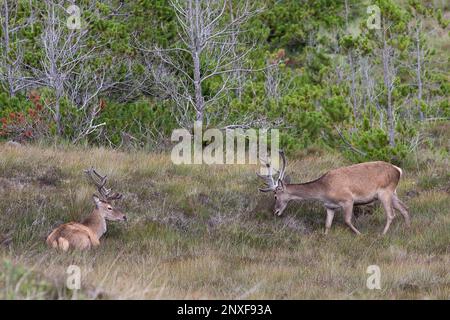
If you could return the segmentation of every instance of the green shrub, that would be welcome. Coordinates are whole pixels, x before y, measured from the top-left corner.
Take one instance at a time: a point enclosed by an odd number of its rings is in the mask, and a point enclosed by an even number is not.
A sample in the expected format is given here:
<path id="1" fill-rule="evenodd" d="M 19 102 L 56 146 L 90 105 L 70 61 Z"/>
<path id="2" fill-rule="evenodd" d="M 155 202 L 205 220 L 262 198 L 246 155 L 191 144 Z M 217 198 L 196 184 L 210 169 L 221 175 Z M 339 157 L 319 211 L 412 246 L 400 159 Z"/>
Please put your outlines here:
<path id="1" fill-rule="evenodd" d="M 99 123 L 105 122 L 106 123 L 101 136 L 91 139 L 97 143 L 105 143 L 105 137 L 112 143 L 116 145 L 121 145 L 123 132 L 137 139 L 138 144 L 154 144 L 159 139 L 170 137 L 172 130 L 178 127 L 173 115 L 171 106 L 167 103 L 155 103 L 151 101 L 143 99 L 132 103 L 124 104 L 110 102 L 106 103 L 101 112 L 97 121 Z"/>
<path id="2" fill-rule="evenodd" d="M 53 299 L 57 297 L 57 292 L 53 285 L 46 280 L 42 279 L 36 274 L 22 266 L 13 264 L 10 260 L 4 260 L 0 268 L 0 299 Z"/>
<path id="3" fill-rule="evenodd" d="M 44 109 L 41 97 L 38 92 L 32 91 L 28 98 L 24 96 L 16 96 L 10 97 L 5 93 L 0 93 L 0 104 L 4 107 L 0 109 L 0 138 L 11 139 L 19 141 L 38 139 L 42 137 L 48 133 L 49 125 L 47 110 Z"/>
<path id="4" fill-rule="evenodd" d="M 383 130 L 379 128 L 364 130 L 366 131 L 361 130 L 352 135 L 344 134 L 344 138 L 352 146 L 344 146 L 343 153 L 345 157 L 353 162 L 359 162 L 379 160 L 386 161 L 396 164 L 400 164 L 404 160 L 408 153 L 408 146 L 399 140 L 395 146 L 390 145 L 387 133 Z"/>

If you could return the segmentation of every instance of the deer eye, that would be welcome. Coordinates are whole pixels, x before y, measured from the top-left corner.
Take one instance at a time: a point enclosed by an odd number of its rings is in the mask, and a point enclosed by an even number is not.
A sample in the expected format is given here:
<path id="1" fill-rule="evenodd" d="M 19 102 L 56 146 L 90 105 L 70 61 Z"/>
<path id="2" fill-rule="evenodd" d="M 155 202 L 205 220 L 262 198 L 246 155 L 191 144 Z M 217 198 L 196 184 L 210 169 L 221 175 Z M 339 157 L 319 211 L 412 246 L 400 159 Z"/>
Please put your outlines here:
<path id="1" fill-rule="evenodd" d="M 106 208 L 111 211 L 113 209 L 110 207 Z"/>

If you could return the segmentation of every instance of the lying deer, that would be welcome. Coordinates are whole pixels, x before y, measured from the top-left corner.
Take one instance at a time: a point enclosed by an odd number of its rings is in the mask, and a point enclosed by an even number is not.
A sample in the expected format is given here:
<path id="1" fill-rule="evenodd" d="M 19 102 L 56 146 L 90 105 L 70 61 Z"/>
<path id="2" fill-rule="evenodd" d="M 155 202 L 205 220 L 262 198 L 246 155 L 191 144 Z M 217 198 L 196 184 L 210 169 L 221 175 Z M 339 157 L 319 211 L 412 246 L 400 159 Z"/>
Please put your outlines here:
<path id="1" fill-rule="evenodd" d="M 359 205 L 368 204 L 378 200 L 382 203 L 387 217 L 387 221 L 382 234 L 386 234 L 394 217 L 393 207 L 403 215 L 406 225 L 410 227 L 410 220 L 408 209 L 396 195 L 396 188 L 403 171 L 398 167 L 382 161 L 368 162 L 353 165 L 332 170 L 326 173 L 316 180 L 299 184 L 287 184 L 284 180 L 286 165 L 286 159 L 284 154 L 281 150 L 282 166 L 278 178 L 275 182 L 270 164 L 266 163 L 268 171 L 268 176 L 257 175 L 265 180 L 266 188 L 259 188 L 261 192 L 274 192 L 275 203 L 274 210 L 275 215 L 281 216 L 289 201 L 296 200 L 316 199 L 322 202 L 326 208 L 327 214 L 325 226 L 325 234 L 327 234 L 332 224 L 335 212 L 339 208 L 343 209 L 345 223 L 357 234 L 361 233 L 352 225 L 353 205 Z"/>
<path id="2" fill-rule="evenodd" d="M 122 195 L 118 193 L 110 194 L 112 190 L 105 187 L 107 176 L 102 176 L 96 172 L 93 168 L 84 171 L 97 187 L 100 196 L 93 195 L 93 199 L 95 204 L 95 208 L 89 216 L 80 223 L 71 222 L 61 225 L 52 231 L 47 238 L 46 242 L 48 246 L 66 251 L 69 249 L 78 249 L 83 250 L 98 246 L 100 244 L 99 240 L 106 231 L 106 220 L 113 221 L 127 221 L 126 216 L 119 210 L 113 207 L 112 201 L 120 199 Z"/>

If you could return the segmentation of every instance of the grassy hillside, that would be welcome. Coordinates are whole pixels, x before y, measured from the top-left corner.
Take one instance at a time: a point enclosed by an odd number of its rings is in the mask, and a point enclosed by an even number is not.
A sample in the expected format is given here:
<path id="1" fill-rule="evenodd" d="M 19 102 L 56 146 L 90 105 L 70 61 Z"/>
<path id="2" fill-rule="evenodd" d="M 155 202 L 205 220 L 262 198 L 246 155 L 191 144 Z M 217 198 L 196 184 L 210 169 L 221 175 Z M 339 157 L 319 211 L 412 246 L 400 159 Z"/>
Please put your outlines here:
<path id="1" fill-rule="evenodd" d="M 450 298 L 450 178 L 448 154 L 449 150 L 450 126 L 444 123 L 428 130 L 421 150 L 411 158 L 399 186 L 398 194 L 410 208 L 413 227 L 407 231 L 401 217 L 397 216 L 386 237 L 379 236 L 386 220 L 380 206 L 359 210 L 355 225 L 364 235 L 357 237 L 346 227 L 339 213 L 329 235 L 323 236 L 325 210 L 317 203 L 291 204 L 282 218 L 272 217 L 270 196 L 258 193 L 254 166 L 174 166 L 167 155 L 138 152 L 121 152 L 98 148 L 32 146 L 12 147 L 3 143 L 0 148 L 0 298 L 230 298 L 234 299 L 283 298 L 436 298 Z M 81 172 L 91 165 L 108 174 L 113 189 L 124 193 L 124 198 L 117 204 L 128 214 L 129 222 L 125 224 L 111 224 L 98 249 L 88 252 L 57 253 L 47 249 L 43 241 L 52 228 L 63 222 L 80 219 L 92 210 L 92 194 L 95 190 Z M 307 181 L 330 169 L 347 164 L 341 157 L 318 150 L 289 156 L 288 172 L 294 181 Z M 82 290 L 75 295 L 65 287 L 66 268 L 73 263 L 82 268 Z M 381 267 L 381 290 L 366 289 L 367 267 L 374 264 Z"/>

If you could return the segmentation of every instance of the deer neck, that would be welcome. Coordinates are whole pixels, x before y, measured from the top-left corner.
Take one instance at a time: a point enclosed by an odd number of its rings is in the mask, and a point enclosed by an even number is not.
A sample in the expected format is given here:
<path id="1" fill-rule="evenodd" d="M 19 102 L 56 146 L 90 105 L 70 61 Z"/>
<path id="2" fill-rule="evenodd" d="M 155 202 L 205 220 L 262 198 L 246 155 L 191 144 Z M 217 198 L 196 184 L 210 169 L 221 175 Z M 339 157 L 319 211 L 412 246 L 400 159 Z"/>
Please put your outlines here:
<path id="1" fill-rule="evenodd" d="M 91 229 L 97 236 L 99 239 L 106 231 L 106 223 L 105 219 L 100 213 L 98 209 L 94 209 L 92 213 L 84 220 L 83 220 L 82 224 Z"/>
<path id="2" fill-rule="evenodd" d="M 307 199 L 316 200 L 321 200 L 324 195 L 324 189 L 319 179 L 315 181 L 299 184 L 292 184 L 286 185 L 286 190 L 290 195 L 293 200 L 309 200 Z"/>

